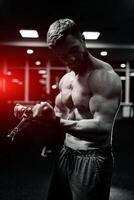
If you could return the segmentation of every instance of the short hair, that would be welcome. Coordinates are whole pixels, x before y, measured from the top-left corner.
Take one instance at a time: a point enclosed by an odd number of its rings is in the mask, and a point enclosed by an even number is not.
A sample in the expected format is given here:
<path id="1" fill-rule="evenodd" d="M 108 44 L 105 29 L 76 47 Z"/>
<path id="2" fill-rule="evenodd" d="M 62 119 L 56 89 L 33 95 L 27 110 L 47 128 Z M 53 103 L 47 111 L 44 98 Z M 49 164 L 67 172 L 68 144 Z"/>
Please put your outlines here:
<path id="1" fill-rule="evenodd" d="M 47 33 L 47 43 L 50 48 L 53 48 L 57 43 L 59 41 L 68 34 L 71 34 L 77 37 L 81 37 L 81 33 L 80 30 L 74 21 L 71 19 L 65 18 L 67 19 L 61 19 L 57 20 L 53 23 L 50 26 Z"/>

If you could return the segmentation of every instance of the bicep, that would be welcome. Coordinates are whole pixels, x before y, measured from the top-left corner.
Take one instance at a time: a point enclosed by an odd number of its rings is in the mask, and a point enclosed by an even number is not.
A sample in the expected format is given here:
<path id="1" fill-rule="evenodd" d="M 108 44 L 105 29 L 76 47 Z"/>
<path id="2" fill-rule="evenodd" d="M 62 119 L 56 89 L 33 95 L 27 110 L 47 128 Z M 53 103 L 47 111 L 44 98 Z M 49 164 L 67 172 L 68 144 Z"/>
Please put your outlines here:
<path id="1" fill-rule="evenodd" d="M 112 71 L 113 72 L 104 72 L 97 77 L 98 79 L 98 83 L 97 80 L 96 80 L 93 85 L 94 85 L 92 92 L 93 95 L 92 96 L 89 102 L 90 111 L 91 111 L 95 119 L 97 117 L 107 122 L 107 121 L 111 121 L 112 122 L 116 114 L 117 113 L 121 98 L 121 91 L 122 85 L 121 87 L 121 82 L 117 74 Z"/>
<path id="2" fill-rule="evenodd" d="M 104 97 L 103 95 L 97 94 L 95 95 L 93 95 L 89 102 L 89 104 L 90 110 L 93 115 L 93 118 L 99 121 L 101 125 L 107 126 L 105 125 L 112 126 L 113 121 L 118 110 L 119 104 L 119 100 L 118 96 L 114 97 Z"/>
<path id="3" fill-rule="evenodd" d="M 60 117 L 61 118 L 65 118 L 67 112 L 67 108 L 65 106 L 62 102 L 61 95 L 61 93 L 59 93 L 56 97 L 55 101 L 55 105 L 54 110 L 56 114 L 56 116 Z"/>

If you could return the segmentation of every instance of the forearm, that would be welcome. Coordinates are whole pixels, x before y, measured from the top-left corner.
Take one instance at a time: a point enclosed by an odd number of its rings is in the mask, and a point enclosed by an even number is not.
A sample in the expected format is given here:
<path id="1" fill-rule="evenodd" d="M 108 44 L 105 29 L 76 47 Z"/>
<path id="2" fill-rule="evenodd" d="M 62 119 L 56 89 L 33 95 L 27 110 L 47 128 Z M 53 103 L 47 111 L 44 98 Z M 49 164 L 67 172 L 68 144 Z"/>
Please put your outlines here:
<path id="1" fill-rule="evenodd" d="M 71 131 L 80 132 L 82 131 L 86 132 L 93 131 L 97 131 L 98 129 L 98 122 L 92 119 L 88 120 L 90 119 L 86 120 L 87 119 L 79 120 L 69 120 L 61 118 L 60 121 L 61 127 L 66 131 Z"/>
<path id="2" fill-rule="evenodd" d="M 90 119 L 76 120 L 77 121 L 73 120 L 60 119 L 60 125 L 64 132 L 66 132 L 74 136 L 78 137 L 82 137 L 94 140 L 94 138 L 98 137 L 98 140 L 100 136 L 101 138 L 101 139 L 107 136 L 108 131 L 109 133 L 109 128 L 106 127 L 108 126 L 104 126 L 100 121 L 94 119 Z"/>

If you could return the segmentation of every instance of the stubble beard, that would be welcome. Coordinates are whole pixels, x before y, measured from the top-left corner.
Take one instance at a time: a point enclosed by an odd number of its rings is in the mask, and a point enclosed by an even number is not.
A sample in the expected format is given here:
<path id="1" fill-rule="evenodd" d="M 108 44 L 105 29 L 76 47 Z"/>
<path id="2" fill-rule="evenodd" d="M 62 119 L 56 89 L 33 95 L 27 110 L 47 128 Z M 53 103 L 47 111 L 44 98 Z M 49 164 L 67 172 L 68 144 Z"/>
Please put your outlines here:
<path id="1" fill-rule="evenodd" d="M 83 59 L 81 60 L 82 61 L 77 64 L 77 62 L 75 67 L 70 67 L 72 66 L 68 67 L 76 73 L 76 74 L 80 74 L 85 72 L 86 70 L 87 72 L 88 65 L 89 55 L 88 51 L 85 51 L 83 54 Z"/>

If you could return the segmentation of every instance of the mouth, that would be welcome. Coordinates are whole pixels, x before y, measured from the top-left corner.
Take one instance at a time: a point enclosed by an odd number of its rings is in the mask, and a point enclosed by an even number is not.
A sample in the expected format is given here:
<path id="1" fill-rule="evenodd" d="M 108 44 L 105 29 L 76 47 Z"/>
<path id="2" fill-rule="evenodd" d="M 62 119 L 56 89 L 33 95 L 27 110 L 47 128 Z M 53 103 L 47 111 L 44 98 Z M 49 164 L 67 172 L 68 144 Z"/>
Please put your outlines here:
<path id="1" fill-rule="evenodd" d="M 69 63 L 68 67 L 69 66 L 71 68 L 77 68 L 81 66 L 80 63 L 76 62 L 72 63 Z"/>
<path id="2" fill-rule="evenodd" d="M 73 69 L 78 67 L 77 66 L 77 65 L 73 63 L 74 64 L 69 64 L 69 68 Z"/>
<path id="3" fill-rule="evenodd" d="M 69 66 L 78 66 L 78 62 L 74 61 L 76 62 L 71 62 L 70 61 Z"/>

